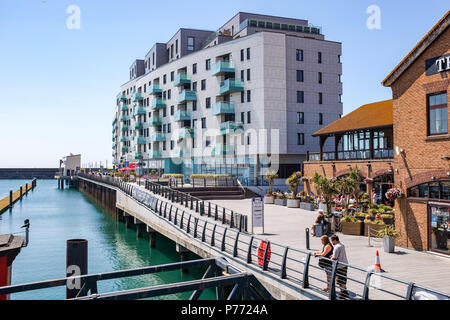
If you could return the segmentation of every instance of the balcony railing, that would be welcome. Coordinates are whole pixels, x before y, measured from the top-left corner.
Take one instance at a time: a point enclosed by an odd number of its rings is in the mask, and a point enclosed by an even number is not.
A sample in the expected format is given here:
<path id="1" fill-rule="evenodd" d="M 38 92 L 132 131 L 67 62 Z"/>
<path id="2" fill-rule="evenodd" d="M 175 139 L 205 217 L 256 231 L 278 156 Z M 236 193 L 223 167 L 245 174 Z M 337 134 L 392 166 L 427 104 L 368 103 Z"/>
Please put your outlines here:
<path id="1" fill-rule="evenodd" d="M 278 22 L 262 21 L 253 20 L 245 19 L 240 25 L 239 31 L 240 31 L 247 27 L 253 27 L 269 29 L 276 30 L 281 30 L 288 31 L 305 33 L 314 34 L 321 34 L 321 27 L 311 26 L 313 25 L 305 26 L 293 25 L 277 23 Z"/>
<path id="2" fill-rule="evenodd" d="M 141 106 L 137 107 L 139 108 L 135 108 L 134 113 L 134 115 L 146 115 L 147 112 L 145 107 Z"/>
<path id="3" fill-rule="evenodd" d="M 176 75 L 174 81 L 174 86 L 179 86 L 189 84 L 191 83 L 191 80 L 186 73 L 180 73 Z"/>
<path id="4" fill-rule="evenodd" d="M 120 94 L 119 100 L 122 101 L 126 101 L 127 100 L 126 95 L 122 94 L 121 96 Z"/>
<path id="5" fill-rule="evenodd" d="M 134 158 L 137 160 L 142 160 L 143 158 L 143 153 L 139 152 L 135 152 L 135 154 Z"/>
<path id="6" fill-rule="evenodd" d="M 124 152 L 128 152 L 129 148 L 128 150 L 128 147 L 125 146 L 121 148 L 121 151 Z"/>
<path id="7" fill-rule="evenodd" d="M 242 81 L 233 79 L 228 79 L 220 83 L 220 93 L 221 95 L 230 93 L 235 92 L 240 92 L 244 91 L 244 85 Z"/>
<path id="8" fill-rule="evenodd" d="M 123 136 L 120 138 L 120 142 L 126 142 L 130 139 L 126 136 Z"/>
<path id="9" fill-rule="evenodd" d="M 233 102 L 228 102 L 222 101 L 214 104 L 212 109 L 213 111 L 213 115 L 232 114 L 236 113 L 235 112 L 235 107 Z"/>
<path id="10" fill-rule="evenodd" d="M 140 136 L 138 137 L 137 137 L 135 141 L 136 141 L 136 144 L 141 145 L 145 145 L 146 143 L 146 137 Z"/>
<path id="11" fill-rule="evenodd" d="M 228 121 L 228 122 L 221 123 L 220 130 L 221 135 L 231 134 L 235 133 L 239 133 L 243 132 L 243 124 L 241 123 L 236 123 L 232 121 Z"/>
<path id="12" fill-rule="evenodd" d="M 357 160 L 362 160 L 385 159 L 393 159 L 394 155 L 393 153 L 393 149 L 377 149 L 373 151 L 373 158 L 369 150 L 355 151 L 339 151 L 337 154 L 337 160 L 335 152 L 322 152 L 322 161 L 334 161 Z M 320 161 L 320 152 L 310 152 L 308 155 L 308 161 Z"/>
<path id="13" fill-rule="evenodd" d="M 161 153 L 161 151 L 159 150 L 153 150 L 149 153 L 149 157 L 153 159 L 158 159 L 162 158 Z"/>
<path id="14" fill-rule="evenodd" d="M 194 129 L 192 128 L 182 128 L 179 130 L 178 139 L 180 140 L 189 138 L 193 138 L 194 136 Z"/>
<path id="15" fill-rule="evenodd" d="M 162 123 L 162 119 L 159 117 L 151 117 L 149 120 L 150 125 L 153 126 L 160 126 Z"/>
<path id="16" fill-rule="evenodd" d="M 166 100 L 164 99 L 158 98 L 154 98 L 152 102 L 152 108 L 153 110 L 166 108 Z"/>
<path id="17" fill-rule="evenodd" d="M 142 93 L 140 92 L 134 92 L 132 96 L 132 98 L 134 102 L 138 101 L 142 101 L 143 99 Z"/>
<path id="18" fill-rule="evenodd" d="M 190 114 L 188 111 L 181 110 L 177 110 L 174 116 L 174 121 L 187 121 L 191 119 Z"/>
<path id="19" fill-rule="evenodd" d="M 153 132 L 152 137 L 152 141 L 156 142 L 160 141 L 164 141 L 166 140 L 166 136 L 165 133 L 159 132 Z"/>
<path id="20" fill-rule="evenodd" d="M 136 124 L 135 122 L 134 129 L 135 130 L 143 130 L 144 128 L 144 124 L 141 122 L 137 122 Z"/>
<path id="21" fill-rule="evenodd" d="M 212 67 L 212 75 L 215 76 L 221 75 L 227 73 L 235 73 L 235 67 L 233 62 L 229 61 L 217 61 Z"/>
<path id="22" fill-rule="evenodd" d="M 120 119 L 120 121 L 124 122 L 130 120 L 129 116 L 122 116 Z"/>
<path id="23" fill-rule="evenodd" d="M 122 126 L 121 131 L 128 131 L 128 127 L 129 126 L 126 125 Z"/>
<path id="24" fill-rule="evenodd" d="M 127 104 L 122 104 L 121 109 L 121 111 L 128 111 L 129 109 Z"/>
<path id="25" fill-rule="evenodd" d="M 162 90 L 159 84 L 156 83 L 151 85 L 148 88 L 148 93 L 152 95 L 153 94 L 161 94 L 162 92 Z"/>
<path id="26" fill-rule="evenodd" d="M 179 103 L 184 103 L 188 101 L 197 101 L 197 96 L 195 91 L 185 90 L 184 90 L 180 92 L 178 100 Z"/>
<path id="27" fill-rule="evenodd" d="M 221 144 L 214 146 L 212 149 L 211 155 L 214 156 L 218 156 L 233 155 L 235 150 L 235 146 L 233 145 L 219 145 Z"/>

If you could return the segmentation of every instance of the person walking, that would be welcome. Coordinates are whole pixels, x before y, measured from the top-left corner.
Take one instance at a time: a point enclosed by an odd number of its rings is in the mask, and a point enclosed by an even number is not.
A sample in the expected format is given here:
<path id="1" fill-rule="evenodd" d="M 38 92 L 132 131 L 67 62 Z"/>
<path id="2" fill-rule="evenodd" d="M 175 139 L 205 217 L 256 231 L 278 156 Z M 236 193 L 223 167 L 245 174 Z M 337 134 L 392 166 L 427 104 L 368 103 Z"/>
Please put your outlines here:
<path id="1" fill-rule="evenodd" d="M 319 257 L 319 261 L 318 265 L 326 272 L 327 278 L 327 287 L 322 289 L 323 291 L 328 292 L 329 290 L 331 275 L 331 268 L 332 264 L 331 260 L 330 260 L 333 254 L 333 246 L 330 241 L 328 237 L 329 236 L 324 235 L 321 237 L 321 241 L 323 245 L 323 247 L 322 252 L 314 252 L 314 257 Z"/>
<path id="2" fill-rule="evenodd" d="M 347 274 L 348 268 L 347 266 L 348 262 L 346 254 L 345 246 L 339 241 L 339 237 L 336 235 L 332 235 L 330 238 L 332 244 L 334 248 L 333 253 L 330 259 L 338 261 L 336 273 L 336 279 L 337 283 L 341 290 L 340 295 L 341 298 L 348 298 L 349 294 L 348 293 L 346 283 L 347 285 Z"/>

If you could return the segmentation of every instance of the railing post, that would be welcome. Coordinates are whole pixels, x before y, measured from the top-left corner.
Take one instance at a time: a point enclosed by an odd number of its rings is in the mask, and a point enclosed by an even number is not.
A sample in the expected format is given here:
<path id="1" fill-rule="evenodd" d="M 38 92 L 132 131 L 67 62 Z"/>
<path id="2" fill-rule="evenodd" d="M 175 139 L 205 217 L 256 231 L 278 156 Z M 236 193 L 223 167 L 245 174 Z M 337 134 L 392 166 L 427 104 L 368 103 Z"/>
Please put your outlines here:
<path id="1" fill-rule="evenodd" d="M 227 228 L 225 228 L 224 231 L 222 239 L 221 247 L 221 251 L 225 251 L 225 246 L 226 236 Z"/>
<path id="2" fill-rule="evenodd" d="M 309 268 L 311 257 L 312 254 L 310 253 L 309 252 L 305 260 L 303 274 L 303 288 L 309 288 Z"/>
<path id="3" fill-rule="evenodd" d="M 200 214 L 202 217 L 205 213 L 204 201 L 202 199 L 202 202 L 200 204 Z"/>
<path id="4" fill-rule="evenodd" d="M 211 246 L 214 247 L 215 245 L 215 233 L 217 225 L 215 224 L 214 223 L 211 239 Z"/>
<path id="5" fill-rule="evenodd" d="M 207 222 L 205 219 L 204 227 L 203 229 L 201 241 L 204 242 L 205 242 L 206 238 L 206 230 Z"/>
<path id="6" fill-rule="evenodd" d="M 287 257 L 289 248 L 290 247 L 286 246 L 283 256 L 282 260 L 280 276 L 281 279 L 286 279 L 287 275 L 286 269 L 286 265 Z"/>
<path id="7" fill-rule="evenodd" d="M 196 207 L 195 212 L 197 212 L 198 214 L 199 210 L 199 202 L 197 198 L 196 200 Z"/>
<path id="8" fill-rule="evenodd" d="M 155 208 L 155 213 L 158 213 L 158 201 L 160 200 L 156 199 Z"/>
<path id="9" fill-rule="evenodd" d="M 329 295 L 329 299 L 332 300 L 336 300 L 336 286 L 335 281 L 337 268 L 338 262 L 337 260 L 334 260 L 332 264 L 332 269 L 331 273 L 330 282 L 329 287 L 330 285 Z"/>
<path id="10" fill-rule="evenodd" d="M 169 212 L 169 214 L 168 218 L 171 223 L 172 214 L 172 211 L 173 205 L 171 204 Z"/>
<path id="11" fill-rule="evenodd" d="M 193 233 L 194 238 L 197 238 L 197 232 L 198 222 L 198 218 L 195 218 L 194 223 L 194 235 Z"/>
<path id="12" fill-rule="evenodd" d="M 183 225 L 184 213 L 186 212 L 182 211 L 182 214 L 180 220 L 180 229 L 183 229 Z"/>
<path id="13" fill-rule="evenodd" d="M 241 232 L 237 232 L 237 233 L 234 245 L 233 252 L 233 257 L 237 257 L 238 255 L 238 241 L 240 233 Z"/>
<path id="14" fill-rule="evenodd" d="M 369 291 L 370 281 L 372 273 L 371 271 L 368 271 L 366 275 L 366 277 L 364 287 L 362 297 L 363 300 L 369 300 Z"/>
<path id="15" fill-rule="evenodd" d="M 214 220 L 217 221 L 218 219 L 218 206 L 216 203 L 215 208 L 215 213 Z"/>
<path id="16" fill-rule="evenodd" d="M 162 216 L 163 215 L 163 211 L 162 206 L 163 206 L 163 202 L 162 201 L 160 202 L 159 215 Z"/>
<path id="17" fill-rule="evenodd" d="M 222 224 L 226 224 L 226 210 L 227 209 L 223 208 L 222 219 Z"/>
<path id="18" fill-rule="evenodd" d="M 177 220 L 178 208 L 176 208 L 174 219 L 174 225 L 177 225 Z"/>
<path id="19" fill-rule="evenodd" d="M 412 300 L 413 292 L 415 284 L 413 283 L 409 283 L 406 296 L 406 300 Z"/>
<path id="20" fill-rule="evenodd" d="M 190 213 L 189 216 L 187 223 L 187 229 L 186 231 L 189 235 L 190 231 L 190 223 L 192 215 Z"/>
<path id="21" fill-rule="evenodd" d="M 191 198 L 190 205 L 190 210 L 193 210 L 193 198 L 190 194 L 190 200 Z"/>
<path id="22" fill-rule="evenodd" d="M 208 217 L 211 217 L 211 202 L 208 202 Z"/>
<path id="23" fill-rule="evenodd" d="M 268 249 L 270 245 L 270 241 L 267 241 L 266 244 L 264 252 L 264 254 L 262 268 L 263 271 L 266 271 L 268 266 L 267 258 L 268 256 Z"/>
<path id="24" fill-rule="evenodd" d="M 247 254 L 247 263 L 251 263 L 252 262 L 251 253 L 252 246 L 254 238 L 253 236 L 252 236 L 249 243 Z"/>
<path id="25" fill-rule="evenodd" d="M 231 210 L 230 221 L 230 228 L 234 228 L 234 214 L 233 210 Z"/>
<path id="26" fill-rule="evenodd" d="M 164 213 L 164 218 L 168 217 L 167 216 L 167 204 L 169 203 L 165 202 Z"/>

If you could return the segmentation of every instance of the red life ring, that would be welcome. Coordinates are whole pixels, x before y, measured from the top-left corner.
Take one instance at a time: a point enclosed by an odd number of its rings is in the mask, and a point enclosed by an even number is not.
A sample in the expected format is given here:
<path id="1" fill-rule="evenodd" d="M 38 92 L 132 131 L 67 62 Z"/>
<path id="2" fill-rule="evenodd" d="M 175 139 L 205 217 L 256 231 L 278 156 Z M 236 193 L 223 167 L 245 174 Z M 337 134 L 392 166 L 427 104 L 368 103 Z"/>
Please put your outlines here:
<path id="1" fill-rule="evenodd" d="M 260 244 L 257 253 L 259 266 L 263 266 L 264 255 L 265 253 L 267 243 L 268 242 L 263 240 Z M 270 242 L 267 247 L 267 259 L 266 263 L 268 264 L 269 260 L 270 262 L 271 254 L 271 249 Z"/>

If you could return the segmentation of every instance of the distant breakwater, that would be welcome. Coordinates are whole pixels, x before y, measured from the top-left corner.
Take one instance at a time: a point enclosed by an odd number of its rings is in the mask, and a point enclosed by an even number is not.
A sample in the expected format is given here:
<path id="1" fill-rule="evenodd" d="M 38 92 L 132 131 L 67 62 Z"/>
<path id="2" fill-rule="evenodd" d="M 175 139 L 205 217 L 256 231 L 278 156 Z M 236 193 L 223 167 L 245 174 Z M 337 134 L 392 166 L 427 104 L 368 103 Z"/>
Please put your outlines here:
<path id="1" fill-rule="evenodd" d="M 56 173 L 60 169 L 56 168 L 0 168 L 0 179 L 31 179 L 35 178 L 40 179 L 53 179 Z"/>

